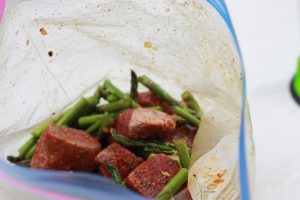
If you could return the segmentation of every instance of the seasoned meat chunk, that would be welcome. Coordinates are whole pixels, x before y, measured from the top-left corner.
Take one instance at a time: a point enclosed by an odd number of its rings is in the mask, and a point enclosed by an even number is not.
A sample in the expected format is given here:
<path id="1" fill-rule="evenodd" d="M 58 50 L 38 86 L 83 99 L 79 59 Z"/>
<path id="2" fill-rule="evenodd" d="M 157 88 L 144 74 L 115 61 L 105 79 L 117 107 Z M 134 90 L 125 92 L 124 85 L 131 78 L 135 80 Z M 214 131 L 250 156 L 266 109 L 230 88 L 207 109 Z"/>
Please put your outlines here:
<path id="1" fill-rule="evenodd" d="M 134 170 L 129 174 L 125 180 L 125 184 L 132 189 L 142 195 L 148 197 L 154 198 L 164 187 L 177 173 L 179 170 L 177 163 L 164 154 L 158 154 L 146 161 L 141 164 Z"/>
<path id="2" fill-rule="evenodd" d="M 139 157 L 137 156 L 129 150 L 122 146 L 116 143 L 113 143 L 99 153 L 95 159 L 96 163 L 99 164 L 99 171 L 103 174 L 108 177 L 111 177 L 108 169 L 106 163 L 106 161 L 108 161 L 118 169 L 122 177 L 122 178 L 126 178 L 128 174 L 138 166 L 143 160 Z"/>
<path id="3" fill-rule="evenodd" d="M 86 132 L 75 129 L 62 126 L 58 126 L 53 124 L 49 125 L 45 132 L 41 137 L 38 142 L 31 163 L 31 167 L 35 169 L 43 169 L 62 170 L 83 171 L 90 172 L 94 171 L 97 166 L 94 159 L 99 151 L 101 146 L 99 142 L 91 136 L 86 133 Z"/>
<path id="4" fill-rule="evenodd" d="M 170 106 L 165 102 L 158 97 L 154 95 L 151 91 L 147 91 L 149 92 L 143 92 L 138 94 L 137 101 L 138 104 L 144 107 L 159 106 L 161 106 L 164 112 L 169 113 L 167 114 L 172 114 L 173 112 Z"/>
<path id="5" fill-rule="evenodd" d="M 116 129 L 118 133 L 128 137 L 134 138 L 151 139 L 162 138 L 172 133 L 175 129 L 176 124 L 175 123 L 171 116 L 165 113 L 159 111 L 146 109 L 142 108 L 135 109 L 130 109 L 120 114 L 117 119 L 116 124 Z"/>
<path id="6" fill-rule="evenodd" d="M 175 130 L 173 134 L 168 135 L 164 140 L 166 142 L 173 143 L 177 140 L 179 139 L 183 139 L 186 140 L 188 146 L 191 147 L 192 147 L 193 141 L 198 129 L 197 127 L 194 127 L 187 124 L 181 124 L 183 125 L 178 125 Z"/>

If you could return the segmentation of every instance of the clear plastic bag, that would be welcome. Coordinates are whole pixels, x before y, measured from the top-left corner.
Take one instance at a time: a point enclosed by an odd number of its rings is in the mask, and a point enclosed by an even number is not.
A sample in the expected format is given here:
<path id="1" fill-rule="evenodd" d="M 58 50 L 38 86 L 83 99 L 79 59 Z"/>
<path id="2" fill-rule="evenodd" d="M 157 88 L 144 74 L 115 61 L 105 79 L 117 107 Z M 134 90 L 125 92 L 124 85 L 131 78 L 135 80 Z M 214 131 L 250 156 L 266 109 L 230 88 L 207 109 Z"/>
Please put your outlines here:
<path id="1" fill-rule="evenodd" d="M 250 198 L 249 174 L 252 169 L 254 152 L 251 138 L 252 130 L 247 108 L 244 75 L 238 46 L 225 4 L 220 0 L 199 0 L 177 1 L 166 0 L 144 1 L 137 0 L 127 1 L 97 0 L 88 1 L 54 0 L 28 1 L 24 0 L 8 0 L 0 27 L 0 107 L 0 158 L 0 178 L 13 186 L 3 189 L 5 197 L 14 199 L 17 191 L 20 196 L 29 195 L 53 199 L 83 198 L 88 199 L 139 199 L 143 198 L 132 192 L 117 186 L 105 178 L 90 174 L 27 170 L 5 162 L 6 155 L 16 155 L 18 147 L 30 136 L 30 130 L 54 112 L 59 112 L 74 102 L 79 97 L 88 95 L 106 78 L 110 79 L 123 90 L 128 91 L 130 86 L 129 72 L 132 68 L 139 74 L 146 74 L 162 85 L 175 97 L 179 99 L 178 94 L 187 89 L 194 93 L 204 111 L 204 115 L 193 145 L 192 165 L 189 174 L 188 188 L 193 199 L 236 199 L 241 198 L 246 200 Z"/>

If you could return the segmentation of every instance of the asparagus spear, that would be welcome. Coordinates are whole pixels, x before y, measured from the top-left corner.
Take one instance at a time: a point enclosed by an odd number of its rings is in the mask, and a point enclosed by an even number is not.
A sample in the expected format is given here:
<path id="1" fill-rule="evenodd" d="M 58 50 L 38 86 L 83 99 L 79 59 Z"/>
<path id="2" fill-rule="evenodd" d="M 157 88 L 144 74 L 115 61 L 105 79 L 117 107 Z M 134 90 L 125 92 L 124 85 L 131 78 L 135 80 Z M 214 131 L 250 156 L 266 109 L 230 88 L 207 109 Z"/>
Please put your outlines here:
<path id="1" fill-rule="evenodd" d="M 57 125 L 66 125 L 70 124 L 75 120 L 82 114 L 86 112 L 90 112 L 91 111 L 93 106 L 85 99 L 81 98 L 75 105 L 74 107 L 68 109 L 59 116 L 56 118 L 51 118 L 42 123 L 42 124 L 35 129 L 34 129 L 32 133 L 34 136 L 27 141 L 19 150 L 20 157 L 26 157 L 24 158 L 29 159 L 31 158 L 33 153 L 34 153 L 35 145 L 37 143 L 38 139 L 44 132 L 50 123 L 56 123 L 57 121 Z M 91 102 L 95 102 L 94 98 L 93 100 L 88 100 Z"/>
<path id="2" fill-rule="evenodd" d="M 113 102 L 118 100 L 119 98 L 113 94 L 110 94 L 106 89 L 104 86 L 100 86 L 98 89 L 98 91 L 101 97 L 108 101 L 109 102 Z"/>
<path id="3" fill-rule="evenodd" d="M 199 105 L 190 91 L 186 91 L 184 92 L 183 92 L 181 96 L 183 100 L 186 104 L 188 107 L 189 108 L 195 111 L 201 115 L 202 115 L 202 111 Z"/>
<path id="4" fill-rule="evenodd" d="M 103 139 L 102 138 L 107 131 L 105 129 L 113 125 L 115 118 L 118 115 L 114 114 L 110 114 L 106 113 L 102 115 L 100 119 L 96 120 L 87 130 L 86 128 L 86 132 L 90 134 L 96 134 L 96 137 L 97 135 L 99 139 Z"/>
<path id="5" fill-rule="evenodd" d="M 151 80 L 151 79 L 144 75 L 139 77 L 138 76 L 138 81 L 149 89 L 156 95 L 168 103 L 168 104 L 173 105 L 177 105 L 179 104 L 173 97 L 160 87 L 160 85 L 159 85 Z"/>
<path id="6" fill-rule="evenodd" d="M 32 131 L 32 133 L 33 137 L 26 142 L 19 150 L 20 156 L 22 157 L 26 156 L 36 143 L 38 139 L 43 133 L 46 129 L 50 123 L 55 123 L 59 125 L 67 125 L 71 124 L 75 121 L 76 121 L 78 117 L 89 112 L 93 109 L 94 105 L 92 104 L 97 104 L 99 100 L 100 96 L 99 96 L 97 91 L 93 96 L 87 99 L 81 98 L 73 107 L 69 108 L 61 114 L 56 117 L 52 117 L 48 119 L 42 123 Z"/>
<path id="7" fill-rule="evenodd" d="M 74 108 L 70 108 L 68 109 L 58 116 L 53 118 L 53 116 L 42 123 L 32 131 L 32 133 L 33 137 L 31 138 L 18 150 L 20 155 L 18 156 L 22 157 L 26 157 L 27 154 L 30 155 L 29 152 L 37 142 L 39 137 L 42 135 L 50 123 L 57 123 L 57 124 L 63 120 L 65 116 L 68 116 L 71 112 L 72 114 Z M 67 122 L 69 118 L 64 120 Z M 33 153 L 33 152 L 34 151 L 30 152 Z M 76 110 L 76 107 L 75 108 Z"/>
<path id="8" fill-rule="evenodd" d="M 141 107 L 136 101 L 132 100 L 131 106 L 134 108 L 138 108 Z"/>
<path id="9" fill-rule="evenodd" d="M 22 159 L 23 158 L 12 156 L 7 156 L 7 160 L 13 163 L 16 163 L 21 161 Z"/>
<path id="10" fill-rule="evenodd" d="M 36 145 L 35 143 L 27 153 L 26 153 L 25 157 L 26 161 L 27 159 L 31 159 L 34 153 L 36 146 Z"/>
<path id="11" fill-rule="evenodd" d="M 20 158 L 24 158 L 28 151 L 30 151 L 30 150 L 36 143 L 38 139 L 37 137 L 33 137 L 31 138 L 22 146 L 21 147 L 18 151 L 19 151 L 19 156 Z"/>
<path id="12" fill-rule="evenodd" d="M 98 111 L 103 112 L 114 112 L 126 109 L 131 107 L 132 103 L 132 100 L 128 98 L 123 98 L 125 99 L 121 99 L 115 102 L 110 103 L 98 106 L 97 109 Z"/>
<path id="13" fill-rule="evenodd" d="M 115 116 L 107 115 L 103 118 L 102 123 L 96 134 L 99 139 L 101 140 L 105 135 L 108 131 L 107 129 L 113 125 L 115 120 Z"/>
<path id="14" fill-rule="evenodd" d="M 69 108 L 56 117 L 51 117 L 42 123 L 32 131 L 32 133 L 33 137 L 28 140 L 19 150 L 20 157 L 28 156 L 32 157 L 30 155 L 31 152 L 33 155 L 33 148 L 37 142 L 38 139 L 43 133 L 46 129 L 50 123 L 55 123 L 58 125 L 69 125 L 76 121 L 80 116 L 89 113 L 99 101 L 100 97 L 100 95 L 98 89 L 97 89 L 95 93 L 91 97 L 84 99 L 86 98 L 81 98 L 73 107 Z"/>
<path id="15" fill-rule="evenodd" d="M 112 84 L 110 80 L 106 80 L 104 83 L 104 85 L 110 92 L 111 93 L 120 99 L 125 98 L 126 98 L 126 96 L 122 91 Z M 132 107 L 136 108 L 140 107 L 138 103 L 133 100 L 132 101 Z"/>
<path id="16" fill-rule="evenodd" d="M 157 200 L 168 200 L 172 198 L 185 182 L 187 181 L 188 177 L 188 170 L 184 168 L 181 168 L 180 170 L 171 180 L 163 189 L 155 198 Z"/>
<path id="17" fill-rule="evenodd" d="M 107 99 L 108 94 L 109 95 L 105 87 L 103 86 L 99 86 L 98 89 L 98 91 L 101 97 L 105 99 Z"/>
<path id="18" fill-rule="evenodd" d="M 44 132 L 50 123 L 55 123 L 59 120 L 61 119 L 63 114 L 58 115 L 60 116 L 55 117 L 51 117 L 46 120 L 43 122 L 32 131 L 32 133 L 33 137 L 32 137 L 28 140 L 27 141 L 24 145 L 20 147 L 18 151 L 19 151 L 19 157 L 24 158 L 27 152 L 37 143 L 38 139 Z"/>
<path id="19" fill-rule="evenodd" d="M 91 112 L 94 107 L 94 105 L 90 104 L 85 98 L 81 98 L 71 109 L 71 110 L 64 115 L 57 123 L 57 125 L 66 125 L 68 126 L 76 122 L 79 117 L 88 113 Z"/>
<path id="20" fill-rule="evenodd" d="M 195 111 L 190 109 L 191 108 L 180 107 L 184 109 L 191 114 L 196 118 L 200 120 L 201 119 L 201 115 Z"/>
<path id="21" fill-rule="evenodd" d="M 98 131 L 102 123 L 102 120 L 98 120 L 93 124 L 87 129 L 86 128 L 86 132 L 90 134 L 95 134 L 93 133 L 97 132 L 97 129 Z"/>
<path id="22" fill-rule="evenodd" d="M 105 80 L 104 84 L 105 88 L 107 88 L 109 91 L 111 93 L 120 99 L 121 99 L 125 97 L 125 95 L 122 91 L 112 84 L 110 80 Z"/>
<path id="23" fill-rule="evenodd" d="M 131 71 L 131 90 L 130 95 L 133 100 L 137 100 L 136 99 L 138 95 L 138 91 L 137 90 L 138 86 L 138 82 L 136 73 L 132 70 Z"/>
<path id="24" fill-rule="evenodd" d="M 145 107 L 146 109 L 153 110 L 162 111 L 162 108 L 159 106 L 152 106 L 150 107 Z"/>
<path id="25" fill-rule="evenodd" d="M 188 148 L 185 140 L 184 139 L 180 139 L 175 142 L 175 146 L 176 146 L 180 161 L 181 164 L 183 168 L 188 168 L 190 163 L 190 156 Z"/>
<path id="26" fill-rule="evenodd" d="M 112 136 L 114 140 L 124 146 L 129 147 L 138 147 L 143 148 L 144 151 L 152 153 L 160 153 L 171 154 L 176 153 L 176 149 L 172 144 L 168 144 L 155 141 L 148 141 L 130 138 L 124 136 L 119 134 L 118 135 L 114 129 L 112 132 Z"/>
<path id="27" fill-rule="evenodd" d="M 118 100 L 118 97 L 114 96 L 116 95 L 110 94 L 109 94 L 106 99 L 108 102 L 114 102 Z"/>
<path id="28" fill-rule="evenodd" d="M 54 123 L 58 121 L 60 118 L 61 120 L 62 115 L 60 115 L 56 118 L 51 117 L 46 120 L 43 122 L 32 131 L 32 135 L 36 137 L 40 137 L 42 134 L 46 129 L 50 123 Z"/>
<path id="29" fill-rule="evenodd" d="M 200 120 L 198 119 L 194 116 L 184 109 L 178 106 L 173 106 L 172 108 L 174 112 L 175 113 L 184 119 L 190 124 L 198 127 L 200 124 Z"/>
<path id="30" fill-rule="evenodd" d="M 147 160 L 150 155 L 150 154 L 154 154 L 154 153 L 150 151 L 149 153 L 149 151 L 145 151 L 143 147 L 128 147 L 128 149 L 135 153 L 137 155 L 145 160 Z"/>
<path id="31" fill-rule="evenodd" d="M 200 118 L 199 114 L 194 112 L 189 111 L 191 110 L 186 110 L 183 105 L 179 103 L 179 102 L 163 89 L 160 86 L 160 85 L 152 81 L 151 79 L 144 75 L 145 76 L 142 76 L 138 77 L 138 81 L 148 88 L 149 89 L 157 96 L 168 103 L 169 105 L 174 106 L 180 107 L 182 109 L 187 111 L 185 112 L 190 112 L 193 116 L 194 114 L 196 118 Z"/>
<path id="32" fill-rule="evenodd" d="M 98 90 L 98 89 L 94 92 L 93 96 L 86 98 L 87 102 L 91 105 L 97 105 L 99 101 L 101 96 Z"/>
<path id="33" fill-rule="evenodd" d="M 115 182 L 115 183 L 120 184 L 122 184 L 122 178 L 118 169 L 108 161 L 106 161 L 106 165 L 109 171 L 112 178 Z"/>
<path id="34" fill-rule="evenodd" d="M 78 119 L 78 123 L 79 127 L 84 128 L 88 127 L 92 125 L 97 121 L 102 119 L 104 116 L 104 114 L 94 114 L 96 115 L 84 116 Z"/>
<path id="35" fill-rule="evenodd" d="M 30 167 L 31 159 L 25 160 L 23 158 L 11 156 L 7 156 L 7 160 L 10 161 L 10 162 L 20 166 L 26 167 Z"/>
<path id="36" fill-rule="evenodd" d="M 43 122 L 37 127 L 32 131 L 32 135 L 39 138 L 44 132 L 47 128 L 49 124 L 53 123 L 57 123 L 60 119 L 72 110 L 72 108 L 68 108 L 68 109 L 62 112 L 62 113 L 55 117 L 51 117 L 46 120 Z"/>

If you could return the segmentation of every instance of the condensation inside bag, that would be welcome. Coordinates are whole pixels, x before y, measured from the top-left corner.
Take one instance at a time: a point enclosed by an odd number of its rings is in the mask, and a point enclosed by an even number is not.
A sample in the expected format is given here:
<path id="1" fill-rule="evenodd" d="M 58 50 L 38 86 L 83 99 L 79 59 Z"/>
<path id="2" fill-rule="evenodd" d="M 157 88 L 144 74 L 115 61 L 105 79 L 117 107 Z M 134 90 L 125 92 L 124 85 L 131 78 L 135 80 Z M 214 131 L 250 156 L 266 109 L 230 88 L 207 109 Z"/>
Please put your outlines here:
<path id="1" fill-rule="evenodd" d="M 138 0 L 124 1 L 101 0 L 83 1 L 59 0 L 21 1 L 9 0 L 7 5 L 3 21 L 0 27 L 0 127 L 0 153 L 3 161 L 8 154 L 17 154 L 17 149 L 30 135 L 30 130 L 54 112 L 58 112 L 72 103 L 79 97 L 93 92 L 95 87 L 108 77 L 123 90 L 129 91 L 130 85 L 129 74 L 131 68 L 141 75 L 146 74 L 161 85 L 179 100 L 182 91 L 189 90 L 196 94 L 204 113 L 202 121 L 193 145 L 192 163 L 189 174 L 188 187 L 193 199 L 236 199 L 240 198 L 238 171 L 238 148 L 242 102 L 242 69 L 238 51 L 230 30 L 218 12 L 206 0 L 190 0 L 182 1 L 164 0 L 142 1 Z M 250 119 L 247 119 L 247 135 L 252 134 Z"/>

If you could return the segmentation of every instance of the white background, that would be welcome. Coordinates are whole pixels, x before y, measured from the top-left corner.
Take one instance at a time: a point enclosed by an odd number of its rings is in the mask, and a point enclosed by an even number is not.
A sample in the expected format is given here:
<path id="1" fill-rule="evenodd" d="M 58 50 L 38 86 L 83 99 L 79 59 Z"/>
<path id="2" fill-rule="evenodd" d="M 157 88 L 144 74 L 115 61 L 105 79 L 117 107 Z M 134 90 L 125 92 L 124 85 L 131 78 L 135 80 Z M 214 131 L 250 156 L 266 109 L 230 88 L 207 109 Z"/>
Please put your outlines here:
<path id="1" fill-rule="evenodd" d="M 254 138 L 256 150 L 256 177 L 255 194 L 253 199 L 266 200 L 300 199 L 300 107 L 292 99 L 289 92 L 289 83 L 296 69 L 296 65 L 297 57 L 300 53 L 299 46 L 300 32 L 299 28 L 300 22 L 300 0 L 226 0 L 237 34 L 240 44 L 245 63 L 246 71 L 248 97 L 254 131 Z"/>

